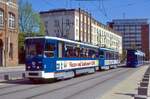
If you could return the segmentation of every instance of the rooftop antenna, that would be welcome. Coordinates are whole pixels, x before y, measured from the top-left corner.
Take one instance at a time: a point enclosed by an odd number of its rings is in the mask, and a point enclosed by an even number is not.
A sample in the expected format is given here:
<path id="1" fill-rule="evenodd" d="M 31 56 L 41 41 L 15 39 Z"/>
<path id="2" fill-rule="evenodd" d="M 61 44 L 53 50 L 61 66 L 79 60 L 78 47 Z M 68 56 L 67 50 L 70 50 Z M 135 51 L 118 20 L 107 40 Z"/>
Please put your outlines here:
<path id="1" fill-rule="evenodd" d="M 69 8 L 69 2 L 70 1 L 66 0 L 66 7 Z"/>
<path id="2" fill-rule="evenodd" d="M 78 8 L 81 8 L 80 1 L 78 4 Z"/>
<path id="3" fill-rule="evenodd" d="M 123 15 L 123 19 L 127 18 L 126 17 L 126 13 L 124 11 Z"/>

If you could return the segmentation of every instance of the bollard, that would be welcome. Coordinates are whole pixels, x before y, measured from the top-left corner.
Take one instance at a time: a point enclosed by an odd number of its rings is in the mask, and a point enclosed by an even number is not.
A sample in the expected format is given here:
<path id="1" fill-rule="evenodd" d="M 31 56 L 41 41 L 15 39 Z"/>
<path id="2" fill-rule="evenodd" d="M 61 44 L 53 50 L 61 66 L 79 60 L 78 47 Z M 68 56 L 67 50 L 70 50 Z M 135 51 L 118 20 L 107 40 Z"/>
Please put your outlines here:
<path id="1" fill-rule="evenodd" d="M 4 75 L 4 80 L 9 80 L 9 75 Z"/>
<path id="2" fill-rule="evenodd" d="M 147 97 L 148 93 L 148 88 L 146 87 L 138 87 L 138 95 L 146 95 Z"/>
<path id="3" fill-rule="evenodd" d="M 144 75 L 144 78 L 150 78 L 150 76 L 148 75 Z"/>
<path id="4" fill-rule="evenodd" d="M 142 81 L 146 81 L 149 82 L 149 78 L 143 78 Z"/>
<path id="5" fill-rule="evenodd" d="M 150 74 L 148 73 L 143 74 L 149 76 Z"/>
<path id="6" fill-rule="evenodd" d="M 147 99 L 147 96 L 143 95 L 135 95 L 134 99 Z"/>
<path id="7" fill-rule="evenodd" d="M 140 87 L 148 87 L 149 86 L 149 82 L 147 81 L 142 81 L 144 82 L 140 82 Z"/>

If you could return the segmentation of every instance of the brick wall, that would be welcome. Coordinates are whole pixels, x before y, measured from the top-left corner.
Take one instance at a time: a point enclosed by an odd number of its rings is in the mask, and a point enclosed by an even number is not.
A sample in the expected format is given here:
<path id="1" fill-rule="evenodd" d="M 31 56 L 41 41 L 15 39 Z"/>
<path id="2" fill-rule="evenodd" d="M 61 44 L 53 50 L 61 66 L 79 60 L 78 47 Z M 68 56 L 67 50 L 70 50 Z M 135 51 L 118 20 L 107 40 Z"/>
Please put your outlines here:
<path id="1" fill-rule="evenodd" d="M 142 49 L 146 54 L 146 58 L 148 61 L 150 57 L 149 56 L 149 25 L 142 25 L 141 27 L 141 31 L 142 45 Z"/>
<path id="2" fill-rule="evenodd" d="M 5 4 L 7 3 L 1 2 L 0 3 L 0 10 L 4 11 L 4 17 L 6 18 L 8 18 L 8 14 L 9 13 L 13 13 L 13 14 L 15 17 L 15 28 L 13 29 L 9 28 L 8 25 L 8 19 L 7 20 L 7 22 L 5 21 L 3 26 L 0 26 L 0 38 L 3 42 L 3 56 L 0 56 L 4 59 L 2 59 L 3 61 L 3 65 L 2 63 L 3 67 L 5 64 L 5 56 L 6 58 L 6 66 L 16 66 L 18 63 L 18 9 L 16 5 L 16 7 L 12 6 L 14 7 L 7 5 Z M 10 57 L 10 53 L 9 53 L 11 49 L 10 48 L 10 42 L 13 46 L 13 57 Z M 14 3 L 18 2 L 16 1 L 18 0 L 14 0 Z M 5 52 L 5 48 L 7 48 L 6 50 Z"/>

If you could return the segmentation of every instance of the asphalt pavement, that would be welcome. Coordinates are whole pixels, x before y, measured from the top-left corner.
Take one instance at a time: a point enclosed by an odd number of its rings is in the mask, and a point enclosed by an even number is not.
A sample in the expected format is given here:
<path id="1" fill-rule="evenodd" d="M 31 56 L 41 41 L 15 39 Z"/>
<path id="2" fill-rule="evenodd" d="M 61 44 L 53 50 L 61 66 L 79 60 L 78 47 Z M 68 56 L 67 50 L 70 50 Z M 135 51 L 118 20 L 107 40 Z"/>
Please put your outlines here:
<path id="1" fill-rule="evenodd" d="M 146 67 L 134 68 L 126 68 L 120 67 L 120 68 L 108 70 L 109 71 L 97 72 L 93 74 L 83 76 L 74 78 L 67 80 L 60 81 L 51 83 L 41 84 L 34 84 L 28 80 L 26 79 L 12 81 L 8 81 L 1 83 L 0 84 L 0 99 L 9 99 L 13 97 L 15 99 L 58 99 L 100 99 L 116 86 L 135 73 L 139 72 L 140 71 Z M 124 99 L 122 98 L 115 98 L 118 99 Z M 106 99 L 108 98 L 103 98 Z"/>
<path id="2" fill-rule="evenodd" d="M 100 98 L 101 99 L 134 99 L 134 98 L 137 94 L 137 89 L 141 80 L 142 80 L 143 76 L 145 72 L 148 68 L 150 65 L 144 65 L 146 66 L 139 67 L 139 68 L 136 72 L 132 74 L 128 77 L 119 83 L 111 89 Z"/>

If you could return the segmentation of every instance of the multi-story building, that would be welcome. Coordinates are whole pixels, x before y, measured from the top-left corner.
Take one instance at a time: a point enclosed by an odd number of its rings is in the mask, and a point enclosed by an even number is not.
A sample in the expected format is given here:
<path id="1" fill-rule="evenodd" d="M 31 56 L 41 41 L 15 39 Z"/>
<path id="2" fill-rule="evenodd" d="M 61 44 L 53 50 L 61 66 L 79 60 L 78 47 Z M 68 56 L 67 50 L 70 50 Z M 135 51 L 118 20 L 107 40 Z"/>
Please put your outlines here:
<path id="1" fill-rule="evenodd" d="M 61 37 L 65 38 L 79 41 L 83 42 L 92 43 L 92 44 L 110 48 L 118 50 L 122 53 L 122 37 L 115 32 L 111 29 L 104 25 L 99 22 L 92 17 L 91 14 L 83 10 L 79 9 L 57 9 L 53 10 L 45 11 L 40 12 L 41 17 L 45 25 L 46 29 L 46 34 L 50 36 Z"/>
<path id="2" fill-rule="evenodd" d="M 136 49 L 144 51 L 146 54 L 146 59 L 148 60 L 150 58 L 149 55 L 150 50 L 149 45 L 149 28 L 148 19 L 114 19 L 116 20 L 112 20 L 112 22 L 108 22 L 109 26 L 114 29 L 114 30 L 119 32 L 122 33 L 123 39 L 123 48 L 124 50 L 129 49 Z"/>
<path id="3" fill-rule="evenodd" d="M 17 64 L 18 64 L 18 9 L 17 0 L 0 0 L 0 66 L 13 66 Z"/>
<path id="4" fill-rule="evenodd" d="M 96 45 L 99 45 L 101 47 L 105 47 L 113 49 L 119 51 L 121 54 L 122 52 L 122 37 L 119 32 L 116 32 L 110 28 L 103 24 L 93 19 L 94 20 L 91 20 L 95 22 L 92 22 L 92 43 Z"/>

